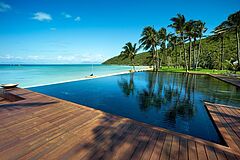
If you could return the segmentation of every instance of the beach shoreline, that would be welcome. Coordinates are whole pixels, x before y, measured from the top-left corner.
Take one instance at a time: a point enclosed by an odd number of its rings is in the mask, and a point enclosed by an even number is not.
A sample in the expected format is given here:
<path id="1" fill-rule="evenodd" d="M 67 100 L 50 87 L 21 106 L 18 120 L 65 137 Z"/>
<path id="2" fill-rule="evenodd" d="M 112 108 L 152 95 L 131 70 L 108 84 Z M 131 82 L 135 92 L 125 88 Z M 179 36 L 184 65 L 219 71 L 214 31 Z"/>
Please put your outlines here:
<path id="1" fill-rule="evenodd" d="M 50 85 L 59 84 L 71 82 L 73 82 L 85 80 L 89 80 L 94 79 L 107 77 L 112 76 L 126 74 L 131 73 L 128 69 L 127 71 L 118 72 L 114 73 L 106 74 L 98 76 L 92 76 L 94 77 L 86 76 L 81 78 L 69 80 L 61 81 L 52 83 L 48 83 L 44 84 L 33 85 L 22 87 L 19 88 L 24 88 L 26 89 L 35 87 L 46 86 Z M 151 71 L 152 69 L 148 67 L 149 68 L 142 68 L 138 70 L 134 71 L 136 72 Z M 133 73 L 135 72 L 131 72 Z"/>

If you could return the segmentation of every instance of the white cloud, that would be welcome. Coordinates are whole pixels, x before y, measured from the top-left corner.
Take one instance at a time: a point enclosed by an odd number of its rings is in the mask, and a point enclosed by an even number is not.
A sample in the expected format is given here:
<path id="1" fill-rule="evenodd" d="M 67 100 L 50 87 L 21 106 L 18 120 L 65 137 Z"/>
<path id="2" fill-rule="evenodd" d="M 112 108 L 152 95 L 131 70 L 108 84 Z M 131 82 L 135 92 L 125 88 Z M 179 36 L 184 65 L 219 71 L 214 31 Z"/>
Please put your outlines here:
<path id="1" fill-rule="evenodd" d="M 36 14 L 35 12 L 32 18 L 32 19 L 40 21 L 51 21 L 52 19 L 51 15 L 47 13 L 41 12 L 36 12 Z"/>
<path id="2" fill-rule="evenodd" d="M 90 63 L 99 63 L 103 62 L 106 58 L 101 54 L 94 54 L 86 53 L 84 54 L 72 54 L 70 55 L 62 54 L 55 56 L 57 55 L 27 55 L 23 56 L 5 55 L 0 56 L 0 62 L 3 63 L 40 63 L 65 64 L 71 64 Z"/>
<path id="3" fill-rule="evenodd" d="M 64 12 L 62 12 L 62 16 L 64 16 L 66 18 L 72 18 L 72 16 L 71 15 Z"/>
<path id="4" fill-rule="evenodd" d="M 10 10 L 11 8 L 11 6 L 10 5 L 3 2 L 0 2 L 0 12 L 4 12 Z"/>
<path id="5" fill-rule="evenodd" d="M 81 19 L 78 15 L 74 20 L 75 21 L 79 22 Z"/>
<path id="6" fill-rule="evenodd" d="M 49 29 L 52 31 L 55 31 L 57 29 L 53 27 Z"/>

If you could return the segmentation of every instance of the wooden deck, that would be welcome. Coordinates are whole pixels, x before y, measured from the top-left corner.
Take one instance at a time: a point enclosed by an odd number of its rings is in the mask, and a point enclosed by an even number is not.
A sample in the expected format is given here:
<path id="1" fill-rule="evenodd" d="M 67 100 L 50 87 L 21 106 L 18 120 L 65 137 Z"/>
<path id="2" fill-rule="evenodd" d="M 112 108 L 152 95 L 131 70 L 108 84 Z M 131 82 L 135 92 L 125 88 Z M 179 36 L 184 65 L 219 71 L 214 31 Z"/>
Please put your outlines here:
<path id="1" fill-rule="evenodd" d="M 130 159 L 173 160 L 235 160 L 240 159 L 239 144 L 240 144 L 239 135 L 239 112 L 238 108 L 233 110 L 220 108 L 207 104 L 209 111 L 217 125 L 229 147 L 220 145 L 187 135 L 181 134 L 157 127 L 154 127 L 125 118 L 120 117 L 109 114 L 83 106 L 23 89 L 14 89 L 7 92 L 11 95 L 16 95 L 24 98 L 9 100 L 5 96 L 0 103 L 0 160 L 11 159 L 84 159 L 88 160 L 97 159 L 119 159 L 126 160 Z"/>
<path id="2" fill-rule="evenodd" d="M 205 104 L 210 114 L 221 134 L 225 140 L 227 144 L 230 148 L 238 153 L 240 153 L 240 108 L 232 107 L 219 104 L 213 104 L 205 102 Z"/>

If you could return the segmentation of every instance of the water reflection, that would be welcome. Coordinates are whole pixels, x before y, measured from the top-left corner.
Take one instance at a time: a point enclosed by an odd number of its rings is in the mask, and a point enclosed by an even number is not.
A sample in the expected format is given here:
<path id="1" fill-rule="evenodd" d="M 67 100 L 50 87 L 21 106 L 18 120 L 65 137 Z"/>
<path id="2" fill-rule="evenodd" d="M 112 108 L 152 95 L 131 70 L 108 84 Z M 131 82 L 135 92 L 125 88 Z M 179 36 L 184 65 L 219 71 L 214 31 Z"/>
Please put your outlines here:
<path id="1" fill-rule="evenodd" d="M 165 112 L 165 120 L 175 122 L 177 117 L 179 116 L 183 118 L 189 118 L 193 117 L 196 111 L 194 107 L 194 95 L 196 76 L 191 74 L 172 74 L 166 77 L 159 73 L 151 72 L 147 72 L 146 87 L 136 87 L 134 81 L 134 73 L 131 73 L 129 77 L 123 77 L 117 82 L 122 91 L 125 96 L 134 95 L 137 97 L 139 105 L 141 111 L 145 112 L 153 108 L 159 111 L 163 105 L 164 106 Z"/>
<path id="2" fill-rule="evenodd" d="M 130 73 L 130 79 L 128 80 L 122 77 L 120 81 L 118 81 L 118 84 L 120 87 L 125 96 L 134 95 L 134 89 L 135 91 L 134 82 L 134 73 Z"/>
<path id="3" fill-rule="evenodd" d="M 164 121 L 167 121 L 169 125 L 174 125 L 177 123 L 177 119 L 181 118 L 185 121 L 190 120 L 196 115 L 199 109 L 204 111 L 203 102 L 208 101 L 214 103 L 232 104 L 232 102 L 239 101 L 238 92 L 236 87 L 224 83 L 218 80 L 209 77 L 205 75 L 199 75 L 184 73 L 173 74 L 171 73 L 164 73 L 146 72 L 141 81 L 145 82 L 143 86 L 139 86 L 139 83 L 135 84 L 134 72 L 129 75 L 131 76 L 124 76 L 117 82 L 122 91 L 125 96 L 131 96 L 137 100 L 139 109 L 143 112 L 148 112 L 153 109 L 159 112 L 162 112 L 161 116 L 163 116 Z"/>

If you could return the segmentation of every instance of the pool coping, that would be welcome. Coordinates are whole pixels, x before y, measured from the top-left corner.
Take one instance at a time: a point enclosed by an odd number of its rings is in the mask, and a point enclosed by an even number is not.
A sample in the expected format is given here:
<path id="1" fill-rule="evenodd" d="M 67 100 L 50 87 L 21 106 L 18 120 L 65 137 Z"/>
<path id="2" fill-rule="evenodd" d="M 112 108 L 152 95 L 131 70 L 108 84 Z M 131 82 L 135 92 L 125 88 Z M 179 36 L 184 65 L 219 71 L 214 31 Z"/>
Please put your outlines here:
<path id="1" fill-rule="evenodd" d="M 234 82 L 234 81 L 231 80 L 236 78 L 229 77 L 221 74 L 209 74 L 210 76 L 220 80 L 227 83 L 235 86 L 239 88 L 240 88 L 240 81 L 239 79 L 239 84 Z M 228 78 L 230 79 L 225 79 Z"/>
<path id="2" fill-rule="evenodd" d="M 228 79 L 228 80 L 224 78 L 229 78 L 234 79 L 234 78 L 226 76 L 223 74 L 218 74 L 204 73 L 198 73 L 184 72 L 169 71 L 158 71 L 161 72 L 176 73 L 183 73 L 188 74 L 203 75 L 207 75 L 211 77 L 215 78 L 227 83 L 235 86 L 239 88 L 240 88 L 240 84 L 238 84 Z M 240 83 L 240 78 L 239 81 Z"/>

